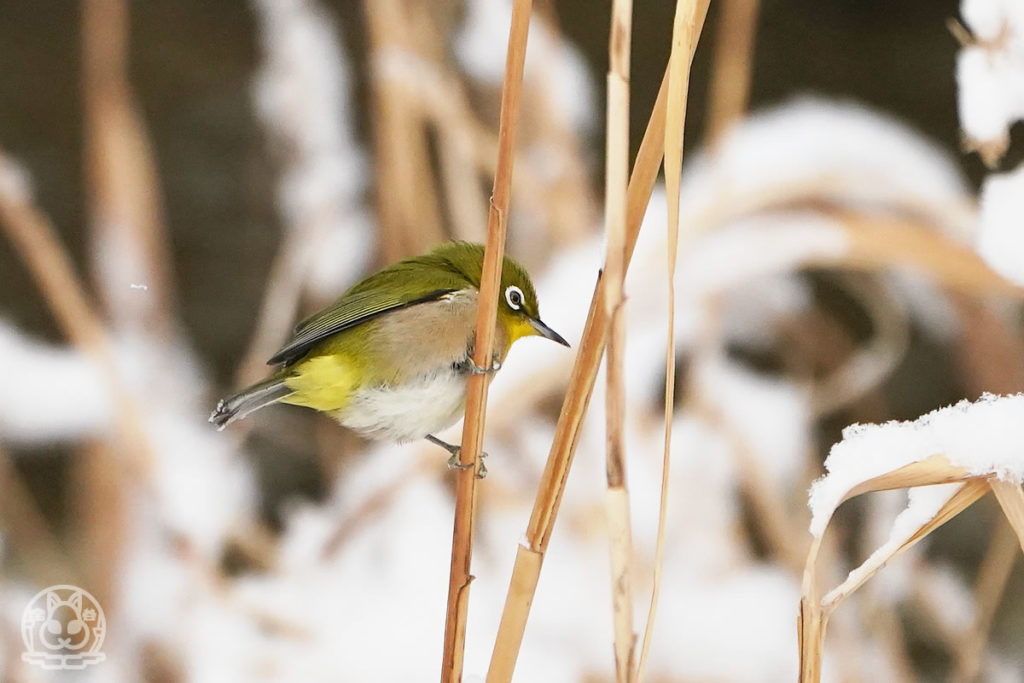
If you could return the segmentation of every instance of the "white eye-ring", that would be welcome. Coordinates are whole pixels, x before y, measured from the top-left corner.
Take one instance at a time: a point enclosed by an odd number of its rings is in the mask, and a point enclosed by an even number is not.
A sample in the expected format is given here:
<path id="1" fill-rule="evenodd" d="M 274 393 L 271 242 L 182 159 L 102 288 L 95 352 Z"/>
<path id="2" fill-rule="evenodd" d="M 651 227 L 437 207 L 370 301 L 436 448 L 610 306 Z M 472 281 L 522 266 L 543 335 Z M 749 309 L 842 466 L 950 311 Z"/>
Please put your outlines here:
<path id="1" fill-rule="evenodd" d="M 521 308 L 524 301 L 524 296 L 522 290 L 518 287 L 514 285 L 509 285 L 505 291 L 505 299 L 510 308 L 514 310 L 518 310 Z"/>

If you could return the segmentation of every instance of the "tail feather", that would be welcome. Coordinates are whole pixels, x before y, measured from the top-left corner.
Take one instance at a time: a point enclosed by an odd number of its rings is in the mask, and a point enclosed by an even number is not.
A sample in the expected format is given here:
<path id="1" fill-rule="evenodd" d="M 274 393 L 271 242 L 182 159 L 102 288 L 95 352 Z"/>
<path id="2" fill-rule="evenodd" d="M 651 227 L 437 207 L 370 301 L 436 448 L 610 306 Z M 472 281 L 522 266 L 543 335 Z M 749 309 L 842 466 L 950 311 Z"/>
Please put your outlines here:
<path id="1" fill-rule="evenodd" d="M 210 422 L 216 425 L 218 429 L 222 429 L 234 420 L 242 418 L 254 411 L 281 400 L 293 392 L 287 387 L 281 379 L 272 378 L 246 388 L 235 394 L 219 401 L 209 418 Z"/>

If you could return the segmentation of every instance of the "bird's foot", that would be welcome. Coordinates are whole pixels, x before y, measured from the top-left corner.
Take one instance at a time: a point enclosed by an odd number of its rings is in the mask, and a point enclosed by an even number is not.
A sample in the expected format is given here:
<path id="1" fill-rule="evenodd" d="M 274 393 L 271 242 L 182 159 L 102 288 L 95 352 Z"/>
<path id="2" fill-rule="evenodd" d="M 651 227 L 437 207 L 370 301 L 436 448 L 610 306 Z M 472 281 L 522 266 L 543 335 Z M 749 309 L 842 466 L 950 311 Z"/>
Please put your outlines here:
<path id="1" fill-rule="evenodd" d="M 490 368 L 483 368 L 478 365 L 470 358 L 467 363 L 470 374 L 478 375 L 487 374 L 493 374 L 501 369 L 502 365 L 499 361 L 495 360 Z"/>
<path id="2" fill-rule="evenodd" d="M 457 470 L 461 471 L 472 468 L 473 464 L 464 464 L 459 461 L 459 453 L 455 453 L 447 460 L 447 465 L 450 470 Z M 483 461 L 481 459 L 479 470 L 476 475 L 478 479 L 486 478 L 488 471 Z M 481 453 L 481 458 L 485 457 L 487 453 Z"/>
<path id="3" fill-rule="evenodd" d="M 424 438 L 446 450 L 451 454 L 446 464 L 450 470 L 456 470 L 463 471 L 474 466 L 471 464 L 464 464 L 460 462 L 461 447 L 456 445 L 450 444 L 437 438 L 432 435 L 428 435 Z M 481 452 L 480 457 L 481 458 L 479 471 L 477 473 L 477 478 L 480 479 L 487 477 L 487 469 L 482 459 L 487 457 L 487 452 Z"/>

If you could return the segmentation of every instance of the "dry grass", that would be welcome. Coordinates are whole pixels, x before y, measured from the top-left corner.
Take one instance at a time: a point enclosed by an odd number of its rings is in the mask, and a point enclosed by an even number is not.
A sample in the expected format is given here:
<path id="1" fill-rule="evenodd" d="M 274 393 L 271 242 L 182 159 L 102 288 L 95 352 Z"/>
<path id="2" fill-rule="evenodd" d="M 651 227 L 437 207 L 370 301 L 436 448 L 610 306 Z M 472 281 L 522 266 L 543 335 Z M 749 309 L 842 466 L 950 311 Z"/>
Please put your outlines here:
<path id="1" fill-rule="evenodd" d="M 1024 550 L 1024 492 L 1019 485 L 1007 483 L 992 477 L 970 476 L 960 468 L 953 466 L 940 454 L 925 460 L 904 466 L 864 482 L 848 492 L 842 500 L 875 491 L 962 482 L 959 488 L 938 510 L 898 544 L 883 553 L 877 552 L 850 573 L 843 582 L 822 596 L 818 585 L 821 568 L 818 564 L 821 536 L 815 538 L 808 555 L 804 571 L 800 616 L 800 681 L 820 682 L 825 636 L 829 619 L 837 607 L 898 555 L 922 540 L 935 530 L 961 513 L 989 491 L 993 492 Z"/>
<path id="2" fill-rule="evenodd" d="M 532 0 L 517 0 L 513 7 L 501 101 L 498 137 L 498 159 L 490 207 L 475 334 L 474 363 L 481 368 L 490 368 L 492 364 L 495 327 L 509 210 L 521 91 Z M 468 381 L 465 417 L 459 461 L 463 468 L 456 476 L 455 513 L 442 672 L 442 681 L 456 683 L 462 678 L 470 583 L 474 577 L 470 574 L 474 526 L 488 387 L 492 374 L 472 375 Z"/>
<path id="3" fill-rule="evenodd" d="M 667 126 L 664 138 L 664 162 L 668 212 L 667 259 L 667 338 L 665 359 L 664 416 L 664 438 L 657 535 L 651 596 L 635 678 L 642 682 L 651 645 L 660 591 L 668 511 L 670 463 L 672 448 L 672 429 L 675 411 L 676 361 L 675 326 L 675 282 L 679 241 L 679 203 L 686 107 L 690 81 L 690 66 L 699 35 L 697 23 L 698 3 L 691 0 L 679 0 L 676 5 L 672 43 L 667 74 L 668 83 Z M 706 4 L 701 11 L 703 16 L 707 9 Z"/>
<path id="4" fill-rule="evenodd" d="M 626 222 L 626 199 L 629 171 L 629 125 L 631 28 L 633 8 L 631 0 L 613 0 L 609 38 L 609 70 L 607 76 L 607 107 L 605 209 L 606 251 L 604 274 L 605 291 L 604 304 L 609 326 L 605 357 L 606 381 L 606 510 L 610 546 L 611 590 L 614 627 L 614 651 L 617 683 L 627 683 L 633 677 L 635 636 L 633 625 L 632 558 L 633 550 L 631 537 L 630 502 L 626 477 L 626 460 L 624 432 L 625 414 L 624 358 L 626 341 L 624 301 Z"/>
<path id="5" fill-rule="evenodd" d="M 1021 333 L 995 303 L 1019 303 L 1022 291 L 991 271 L 969 246 L 941 230 L 945 222 L 972 221 L 976 208 L 968 202 L 937 208 L 912 196 L 860 203 L 830 174 L 736 190 L 725 176 L 698 208 L 678 202 L 690 63 L 708 11 L 708 1 L 678 0 L 670 61 L 633 168 L 627 164 L 631 2 L 615 2 L 609 51 L 605 270 L 596 280 L 572 372 L 543 366 L 526 372 L 488 418 L 487 442 L 523 456 L 492 464 L 492 478 L 477 481 L 490 377 L 471 378 L 461 457 L 471 469 L 449 476 L 431 448 L 373 478 L 353 462 L 376 459 L 328 425 L 317 447 L 329 500 L 306 505 L 331 521 L 308 556 L 293 557 L 295 519 L 275 531 L 247 511 L 218 543 L 223 555 L 203 555 L 186 533 L 166 525 L 156 495 L 154 433 L 146 423 L 148 398 L 131 389 L 112 342 L 121 329 L 143 330 L 148 344 L 191 353 L 182 335 L 156 166 L 126 75 L 127 4 L 117 0 L 91 0 L 83 5 L 87 196 L 94 241 L 127 245 L 136 259 L 126 276 L 94 252 L 97 296 L 92 295 L 42 208 L 20 189 L 9 161 L 0 154 L 0 224 L 68 340 L 96 363 L 117 407 L 111 430 L 73 443 L 71 506 L 83 522 L 66 535 L 53 529 L 14 462 L 0 449 L 0 502 L 6 553 L 37 583 L 81 582 L 114 607 L 138 518 L 158 520 L 142 530 L 173 550 L 159 557 L 190 580 L 189 601 L 260 627 L 286 653 L 267 667 L 293 665 L 300 647 L 318 644 L 309 617 L 262 605 L 256 587 L 265 579 L 267 596 L 293 571 L 317 590 L 366 554 L 366 538 L 392 548 L 383 519 L 426 486 L 443 491 L 455 508 L 441 680 L 458 682 L 467 668 L 467 639 L 486 637 L 489 624 L 467 620 L 472 570 L 505 571 L 496 561 L 515 540 L 477 534 L 479 521 L 531 511 L 524 540 L 518 545 L 487 670 L 487 682 L 512 681 L 524 641 L 557 520 L 567 537 L 612 544 L 612 610 L 598 592 L 589 596 L 593 610 L 565 615 L 564 626 L 605 617 L 614 630 L 614 667 L 588 661 L 593 681 L 671 680 L 658 619 L 703 618 L 686 604 L 663 602 L 691 578 L 685 525 L 712 511 L 674 493 L 688 470 L 686 454 L 671 448 L 683 415 L 726 442 L 736 496 L 727 503 L 748 511 L 750 520 L 713 528 L 730 553 L 718 568 L 725 579 L 738 570 L 771 568 L 801 587 L 799 646 L 801 680 L 818 680 L 825 652 L 852 678 L 872 675 L 861 654 L 891 633 L 882 650 L 888 669 L 911 681 L 916 674 L 906 602 L 927 613 L 924 577 L 936 568 L 923 556 L 916 597 L 875 595 L 863 584 L 991 490 L 1002 514 L 974 583 L 972 623 L 929 627 L 953 656 L 953 680 L 977 680 L 995 660 L 987 642 L 1024 538 L 1024 497 L 1019 486 L 968 476 L 939 457 L 885 475 L 848 492 L 847 499 L 880 490 L 956 481 L 961 487 L 942 509 L 895 548 L 847 574 L 847 544 L 867 533 L 845 518 L 831 520 L 828 535 L 808 540 L 803 493 L 820 468 L 817 450 L 808 445 L 792 478 L 780 484 L 756 437 L 700 380 L 701 371 L 720 361 L 729 342 L 730 292 L 715 290 L 698 305 L 676 284 L 687 276 L 687 258 L 737 223 L 805 212 L 821 221 L 804 239 L 834 230 L 844 249 L 795 251 L 768 267 L 775 275 L 828 272 L 871 322 L 870 339 L 859 338 L 820 305 L 777 321 L 780 376 L 809 395 L 808 433 L 829 419 L 889 416 L 889 397 L 879 386 L 913 353 L 914 315 L 891 287 L 889 272 L 908 270 L 927 276 L 965 329 L 950 345 L 953 369 L 970 392 L 1020 390 L 1024 375 Z M 487 242 L 475 362 L 488 366 L 499 265 L 505 248 L 537 269 L 595 237 L 600 206 L 591 187 L 585 147 L 557 97 L 558 29 L 549 3 L 532 12 L 548 42 L 531 40 L 551 69 L 524 73 L 530 0 L 515 1 L 500 107 L 493 106 L 499 85 L 469 77 L 451 56 L 452 17 L 427 0 L 367 0 L 363 5 L 367 31 L 377 252 L 365 262 L 394 260 L 449 236 Z M 664 405 L 626 393 L 631 366 L 624 313 L 633 309 L 628 273 L 647 212 L 664 156 L 668 229 L 631 269 L 668 274 L 667 314 L 656 314 L 665 331 Z M 271 267 L 254 333 L 236 371 L 240 383 L 254 378 L 297 315 L 316 301 L 309 270 L 330 221 L 290 225 Z M 759 3 L 723 0 L 712 67 L 709 139 L 723 141 L 745 121 Z M 589 438 L 584 423 L 602 358 L 608 358 L 606 482 L 562 510 L 577 448 Z M 165 624 L 166 639 L 145 637 L 136 658 L 173 681 L 183 680 L 187 652 L 174 650 L 186 637 Z M 526 425 L 542 423 L 562 398 L 544 468 L 530 457 Z M 629 501 L 626 472 L 660 463 L 660 485 Z M 691 341 L 676 330 L 676 315 L 690 306 L 708 305 Z M 793 241 L 785 223 L 764 219 L 756 231 L 768 243 Z M 239 460 L 248 452 L 245 433 L 261 429 L 259 419 L 245 421 L 229 443 Z M 632 618 L 636 598 L 651 593 L 641 647 Z M 149 285 L 146 307 L 123 297 L 124 277 Z M 246 582 L 222 567 L 227 553 L 240 556 Z M 291 149 L 286 130 L 267 136 L 279 148 Z M 629 433 L 659 434 L 640 449 Z M 592 522 L 605 494 L 607 525 Z M 116 606 L 111 609 L 112 639 L 122 623 Z M 677 657 L 683 664 L 704 654 L 687 650 Z M 278 444 L 304 444 L 282 430 Z M 338 450 L 360 454 L 339 464 Z M 650 514 L 657 489 L 657 532 Z M 419 557 L 400 560 L 417 572 Z M 680 353 L 691 366 L 676 373 Z M 193 394 L 168 399 L 186 406 Z"/>

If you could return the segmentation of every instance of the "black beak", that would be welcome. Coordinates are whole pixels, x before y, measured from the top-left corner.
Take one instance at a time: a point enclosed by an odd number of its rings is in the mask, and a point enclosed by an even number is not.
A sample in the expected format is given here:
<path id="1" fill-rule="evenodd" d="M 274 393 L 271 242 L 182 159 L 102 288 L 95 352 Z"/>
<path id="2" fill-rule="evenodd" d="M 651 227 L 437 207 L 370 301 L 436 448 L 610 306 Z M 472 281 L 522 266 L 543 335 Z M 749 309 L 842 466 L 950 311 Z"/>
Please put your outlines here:
<path id="1" fill-rule="evenodd" d="M 530 318 L 529 322 L 539 335 L 558 343 L 566 347 L 570 347 L 570 344 L 560 335 L 549 327 L 542 321 L 540 319 Z"/>

